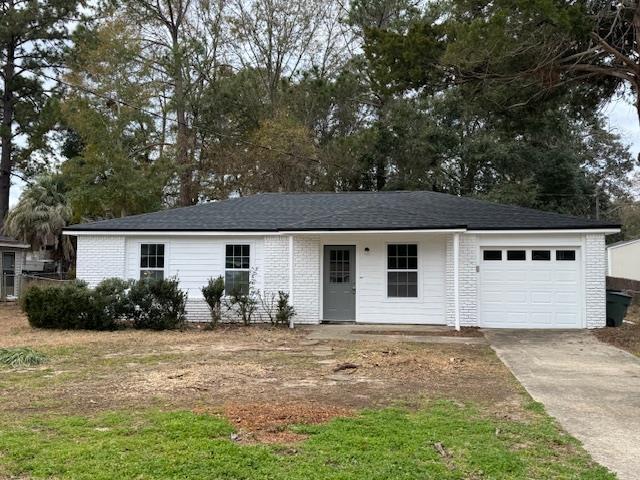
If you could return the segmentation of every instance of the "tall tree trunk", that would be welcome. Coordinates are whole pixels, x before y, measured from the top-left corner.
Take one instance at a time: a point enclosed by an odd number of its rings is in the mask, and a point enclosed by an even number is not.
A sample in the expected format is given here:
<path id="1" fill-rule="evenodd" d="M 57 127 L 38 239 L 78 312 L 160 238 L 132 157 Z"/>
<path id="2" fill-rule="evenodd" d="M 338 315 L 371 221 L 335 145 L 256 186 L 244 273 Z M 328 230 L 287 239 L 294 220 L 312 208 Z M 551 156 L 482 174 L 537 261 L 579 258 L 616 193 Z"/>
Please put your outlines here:
<path id="1" fill-rule="evenodd" d="M 2 97 L 2 123 L 0 127 L 0 137 L 2 144 L 0 158 L 0 228 L 2 227 L 9 208 L 9 204 L 11 180 L 11 174 L 13 165 L 12 150 L 13 133 L 12 128 L 14 116 L 13 80 L 15 72 L 15 46 L 11 38 L 6 46 L 6 62 L 3 68 L 4 84 L 4 89 Z"/>
<path id="2" fill-rule="evenodd" d="M 176 159 L 179 170 L 180 185 L 179 206 L 189 206 L 195 203 L 193 188 L 193 174 L 189 159 L 189 131 L 186 116 L 186 105 L 184 88 L 182 55 L 180 49 L 177 26 L 172 33 L 174 64 L 174 90 L 176 110 L 176 117 L 178 124 L 177 128 L 176 147 Z"/>

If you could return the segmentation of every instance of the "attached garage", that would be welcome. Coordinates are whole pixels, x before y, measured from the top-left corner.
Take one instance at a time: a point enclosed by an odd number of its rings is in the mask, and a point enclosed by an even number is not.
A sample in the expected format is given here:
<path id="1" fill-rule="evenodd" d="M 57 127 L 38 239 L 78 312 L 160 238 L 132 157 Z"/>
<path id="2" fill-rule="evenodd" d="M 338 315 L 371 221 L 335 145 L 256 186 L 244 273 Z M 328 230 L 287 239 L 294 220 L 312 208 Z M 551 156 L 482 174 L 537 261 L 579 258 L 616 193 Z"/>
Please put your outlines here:
<path id="1" fill-rule="evenodd" d="M 501 328 L 581 328 L 586 326 L 583 308 L 583 292 L 581 256 L 580 247 L 540 247 L 528 248 L 516 246 L 514 247 L 483 247 L 480 253 L 479 302 L 480 325 L 484 327 Z"/>

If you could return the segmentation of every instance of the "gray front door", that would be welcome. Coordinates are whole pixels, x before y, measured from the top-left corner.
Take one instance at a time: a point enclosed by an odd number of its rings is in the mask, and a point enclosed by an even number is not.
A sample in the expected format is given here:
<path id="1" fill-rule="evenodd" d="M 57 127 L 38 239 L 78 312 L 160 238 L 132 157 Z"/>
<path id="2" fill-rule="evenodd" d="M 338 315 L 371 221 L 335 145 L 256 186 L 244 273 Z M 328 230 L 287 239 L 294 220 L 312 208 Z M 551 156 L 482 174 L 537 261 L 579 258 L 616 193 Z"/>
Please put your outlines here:
<path id="1" fill-rule="evenodd" d="M 335 246 L 324 246 L 323 287 L 323 316 L 325 320 L 355 320 L 355 246 L 343 245 Z"/>

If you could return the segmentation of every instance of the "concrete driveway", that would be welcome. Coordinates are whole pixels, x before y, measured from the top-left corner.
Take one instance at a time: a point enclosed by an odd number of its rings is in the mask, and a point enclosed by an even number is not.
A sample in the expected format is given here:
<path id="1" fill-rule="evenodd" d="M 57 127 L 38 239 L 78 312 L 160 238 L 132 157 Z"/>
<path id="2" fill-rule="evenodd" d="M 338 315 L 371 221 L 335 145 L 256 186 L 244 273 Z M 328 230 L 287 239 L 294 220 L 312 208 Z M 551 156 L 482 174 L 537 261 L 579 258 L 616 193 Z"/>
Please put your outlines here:
<path id="1" fill-rule="evenodd" d="M 628 353 L 602 343 L 587 331 L 536 331 L 514 330 L 485 330 L 485 334 L 491 345 L 501 359 L 510 369 L 535 400 L 544 404 L 548 413 L 555 417 L 565 430 L 583 442 L 585 448 L 595 460 L 618 474 L 621 480 L 640 479 L 640 360 Z"/>

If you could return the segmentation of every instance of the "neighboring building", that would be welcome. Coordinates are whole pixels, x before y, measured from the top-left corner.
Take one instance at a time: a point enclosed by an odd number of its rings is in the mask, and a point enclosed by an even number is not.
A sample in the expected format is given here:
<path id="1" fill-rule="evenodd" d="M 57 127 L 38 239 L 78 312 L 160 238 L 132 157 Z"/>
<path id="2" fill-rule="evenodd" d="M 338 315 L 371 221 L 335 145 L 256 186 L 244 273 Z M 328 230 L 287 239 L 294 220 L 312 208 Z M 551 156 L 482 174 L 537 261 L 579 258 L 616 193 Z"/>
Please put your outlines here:
<path id="1" fill-rule="evenodd" d="M 264 194 L 69 227 L 64 233 L 77 236 L 77 277 L 93 285 L 108 277 L 134 278 L 176 276 L 188 294 L 188 318 L 195 321 L 208 321 L 209 313 L 200 291 L 209 278 L 224 275 L 227 285 L 246 288 L 253 271 L 256 288 L 266 292 L 288 291 L 297 313 L 296 323 L 316 324 L 326 320 L 371 323 L 434 324 L 515 328 L 591 328 L 605 326 L 605 235 L 618 232 L 619 225 L 431 192 L 354 192 L 348 193 Z"/>
<path id="2" fill-rule="evenodd" d="M 635 240 L 621 241 L 607 246 L 607 252 L 608 276 L 633 280 L 640 281 L 640 238 Z"/>
<path id="3" fill-rule="evenodd" d="M 23 269 L 26 254 L 30 246 L 10 237 L 0 235 L 0 249 L 2 272 L 0 279 L 0 299 L 9 299 L 16 298 L 19 294 L 19 289 L 20 283 L 19 279 Z"/>

